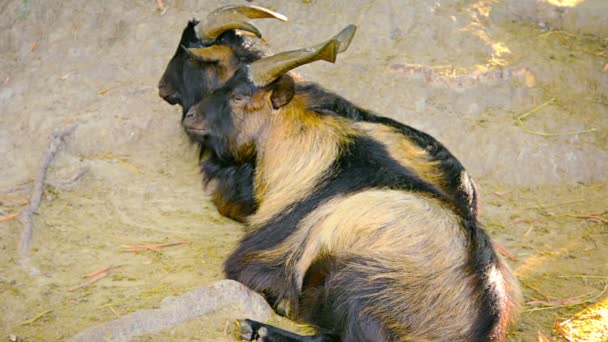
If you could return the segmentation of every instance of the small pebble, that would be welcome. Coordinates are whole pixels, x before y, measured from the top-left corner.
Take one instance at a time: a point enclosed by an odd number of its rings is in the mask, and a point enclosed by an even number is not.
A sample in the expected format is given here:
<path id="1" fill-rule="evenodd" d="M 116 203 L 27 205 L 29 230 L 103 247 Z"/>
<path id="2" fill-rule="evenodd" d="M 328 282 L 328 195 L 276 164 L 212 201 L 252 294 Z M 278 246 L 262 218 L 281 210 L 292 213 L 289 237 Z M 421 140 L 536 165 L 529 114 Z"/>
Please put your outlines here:
<path id="1" fill-rule="evenodd" d="M 15 334 L 10 334 L 9 337 L 9 341 L 12 342 L 17 342 L 18 340 L 18 336 Z"/>

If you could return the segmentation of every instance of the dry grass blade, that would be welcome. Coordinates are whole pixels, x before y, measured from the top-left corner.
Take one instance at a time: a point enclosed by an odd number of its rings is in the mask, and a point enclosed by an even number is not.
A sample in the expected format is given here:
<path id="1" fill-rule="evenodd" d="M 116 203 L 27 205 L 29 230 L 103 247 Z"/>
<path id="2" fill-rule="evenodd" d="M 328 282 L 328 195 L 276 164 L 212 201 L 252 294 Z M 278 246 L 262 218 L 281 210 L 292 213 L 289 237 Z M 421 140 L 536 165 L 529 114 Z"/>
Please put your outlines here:
<path id="1" fill-rule="evenodd" d="M 590 307 L 584 309 L 572 317 L 561 322 L 556 321 L 554 326 L 558 334 L 563 338 L 568 341 L 576 342 L 581 341 L 608 341 L 608 297 L 602 301 L 597 303 Z"/>
<path id="2" fill-rule="evenodd" d="M 561 322 L 556 321 L 554 325 L 555 328 L 559 335 L 565 339 L 570 342 L 575 342 L 572 338 L 572 334 L 564 328 L 571 320 L 569 319 L 565 321 L 560 323 Z"/>
<path id="3" fill-rule="evenodd" d="M 608 219 L 607 219 L 603 217 L 608 211 L 603 211 L 598 213 L 580 214 L 564 214 L 564 216 L 568 217 L 584 219 L 592 221 L 597 223 L 608 224 Z"/>
<path id="4" fill-rule="evenodd" d="M 564 299 L 560 299 L 549 301 L 538 300 L 534 301 L 530 301 L 526 303 L 527 305 L 536 306 L 542 306 L 540 305 L 547 307 L 554 306 L 575 305 L 579 304 L 583 304 L 586 300 L 582 298 L 578 297 L 568 298 Z"/>
<path id="5" fill-rule="evenodd" d="M 124 157 L 114 156 L 111 152 L 109 153 L 100 154 L 90 157 L 87 158 L 90 159 L 95 159 L 108 160 L 115 161 L 133 170 L 138 173 L 142 174 L 145 172 L 140 169 L 134 165 L 129 162 L 126 157 Z"/>
<path id="6" fill-rule="evenodd" d="M 173 246 L 180 245 L 188 243 L 187 241 L 179 241 L 170 243 L 162 244 L 147 244 L 127 245 L 120 246 L 122 247 L 124 251 L 133 252 L 138 252 L 146 250 L 158 251 L 162 248 Z"/>
<path id="7" fill-rule="evenodd" d="M 28 320 L 21 322 L 20 326 L 21 325 L 30 325 L 32 324 L 39 319 L 48 314 L 54 311 L 52 310 L 47 310 L 37 314 L 32 318 Z"/>
<path id="8" fill-rule="evenodd" d="M 586 275 L 564 275 L 562 276 L 558 276 L 558 278 L 581 278 L 598 279 L 608 279 L 608 276 L 604 276 Z"/>
<path id="9" fill-rule="evenodd" d="M 590 133 L 598 130 L 594 128 L 584 130 L 559 133 L 546 132 L 533 130 L 526 127 L 523 121 L 528 117 L 537 112 L 546 106 L 554 102 L 557 98 L 551 98 L 551 99 L 540 105 L 520 115 L 516 119 L 516 126 L 521 128 L 525 132 L 531 134 L 547 137 L 564 136 L 581 134 L 586 133 Z"/>
<path id="10" fill-rule="evenodd" d="M 537 341 L 540 342 L 548 342 L 550 341 L 542 332 L 538 331 L 537 332 Z"/>

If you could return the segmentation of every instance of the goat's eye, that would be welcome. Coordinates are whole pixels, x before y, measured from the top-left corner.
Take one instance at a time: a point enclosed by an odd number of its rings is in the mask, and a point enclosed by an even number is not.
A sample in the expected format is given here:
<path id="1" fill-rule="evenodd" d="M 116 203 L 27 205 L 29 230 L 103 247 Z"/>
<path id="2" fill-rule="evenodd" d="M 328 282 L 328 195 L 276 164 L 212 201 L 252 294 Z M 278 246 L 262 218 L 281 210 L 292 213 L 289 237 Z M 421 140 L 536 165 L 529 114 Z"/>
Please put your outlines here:
<path id="1" fill-rule="evenodd" d="M 239 94 L 233 94 L 231 97 L 232 100 L 235 101 L 243 101 L 245 97 L 243 95 Z"/>

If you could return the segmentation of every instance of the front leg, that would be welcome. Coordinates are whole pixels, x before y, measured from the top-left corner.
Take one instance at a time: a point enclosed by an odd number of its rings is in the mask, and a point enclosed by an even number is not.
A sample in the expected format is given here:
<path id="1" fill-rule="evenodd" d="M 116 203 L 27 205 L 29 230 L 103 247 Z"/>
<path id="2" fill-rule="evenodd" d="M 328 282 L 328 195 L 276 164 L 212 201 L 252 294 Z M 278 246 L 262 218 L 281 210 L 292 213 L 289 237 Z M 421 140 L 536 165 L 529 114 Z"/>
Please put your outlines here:
<path id="1" fill-rule="evenodd" d="M 241 338 L 247 341 L 270 342 L 318 342 L 331 341 L 321 335 L 313 335 L 305 336 L 296 334 L 270 325 L 247 319 L 237 321 L 240 329 Z"/>

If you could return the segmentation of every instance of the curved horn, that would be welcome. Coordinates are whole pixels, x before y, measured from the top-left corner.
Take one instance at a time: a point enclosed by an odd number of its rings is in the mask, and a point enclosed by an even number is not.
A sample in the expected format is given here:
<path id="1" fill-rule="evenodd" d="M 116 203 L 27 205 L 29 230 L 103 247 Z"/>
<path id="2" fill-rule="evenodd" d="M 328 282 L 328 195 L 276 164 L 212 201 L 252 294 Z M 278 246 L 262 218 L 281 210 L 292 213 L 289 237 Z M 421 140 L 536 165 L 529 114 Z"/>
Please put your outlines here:
<path id="1" fill-rule="evenodd" d="M 250 80 L 257 86 L 264 86 L 269 84 L 281 75 L 292 69 L 305 64 L 320 60 L 324 60 L 330 62 L 335 62 L 339 47 L 339 41 L 332 39 L 316 47 L 284 52 L 264 58 L 254 62 L 249 66 L 248 75 Z"/>
<path id="2" fill-rule="evenodd" d="M 263 7 L 252 5 L 228 5 L 212 11 L 209 15 L 216 15 L 223 12 L 230 11 L 237 12 L 244 15 L 250 19 L 257 19 L 272 18 L 284 21 L 288 20 L 286 16 L 277 12 L 267 9 Z"/>
<path id="3" fill-rule="evenodd" d="M 324 60 L 334 63 L 338 54 L 347 50 L 353 38 L 356 31 L 356 26 L 351 24 L 346 27 L 336 35 L 327 41 L 309 48 L 280 53 L 254 62 L 249 67 L 249 77 L 251 81 L 258 86 L 264 86 L 272 82 L 282 74 L 296 67 L 319 60 Z"/>
<path id="4" fill-rule="evenodd" d="M 338 41 L 339 43 L 338 53 L 341 53 L 347 50 L 353 38 L 357 28 L 356 25 L 351 24 L 346 27 L 339 33 L 335 36 L 332 38 Z"/>
<path id="5" fill-rule="evenodd" d="M 223 45 L 213 45 L 208 47 L 198 48 L 187 48 L 182 45 L 182 47 L 186 52 L 190 56 L 195 59 L 202 62 L 217 62 L 229 56 L 233 53 L 231 48 L 227 46 Z"/>
<path id="6" fill-rule="evenodd" d="M 200 26 L 198 31 L 201 38 L 205 40 L 214 40 L 226 31 L 237 29 L 253 33 L 259 38 L 261 34 L 257 28 L 248 22 L 248 19 L 274 18 L 283 21 L 287 21 L 287 18 L 281 14 L 262 7 L 250 5 L 230 5 L 219 8 L 213 11 L 208 15 L 204 24 Z"/>

